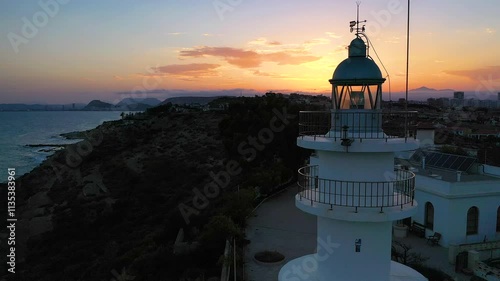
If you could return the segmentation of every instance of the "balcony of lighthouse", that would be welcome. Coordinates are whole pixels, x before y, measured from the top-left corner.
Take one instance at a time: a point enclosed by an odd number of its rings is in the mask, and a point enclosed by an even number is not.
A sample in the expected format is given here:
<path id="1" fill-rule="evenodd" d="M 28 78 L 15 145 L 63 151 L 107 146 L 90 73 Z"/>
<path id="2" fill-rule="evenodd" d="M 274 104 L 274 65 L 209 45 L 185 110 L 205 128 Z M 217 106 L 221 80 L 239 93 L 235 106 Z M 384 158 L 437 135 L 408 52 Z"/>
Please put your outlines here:
<path id="1" fill-rule="evenodd" d="M 305 148 L 334 151 L 359 152 L 376 152 L 407 151 L 416 149 L 418 145 L 414 137 L 410 137 L 409 128 L 415 125 L 415 121 L 418 111 L 395 112 L 378 110 L 356 109 L 350 109 L 348 110 L 312 111 L 301 111 L 299 114 L 299 136 L 297 140 L 298 145 Z"/>
<path id="2" fill-rule="evenodd" d="M 391 221 L 405 218 L 410 216 L 416 211 L 417 203 L 414 199 L 415 191 L 415 174 L 411 171 L 399 169 L 384 174 L 386 181 L 348 181 L 322 178 L 318 176 L 320 167 L 316 165 L 302 167 L 298 171 L 298 192 L 296 196 L 296 206 L 306 212 L 325 217 L 342 220 L 366 222 Z"/>

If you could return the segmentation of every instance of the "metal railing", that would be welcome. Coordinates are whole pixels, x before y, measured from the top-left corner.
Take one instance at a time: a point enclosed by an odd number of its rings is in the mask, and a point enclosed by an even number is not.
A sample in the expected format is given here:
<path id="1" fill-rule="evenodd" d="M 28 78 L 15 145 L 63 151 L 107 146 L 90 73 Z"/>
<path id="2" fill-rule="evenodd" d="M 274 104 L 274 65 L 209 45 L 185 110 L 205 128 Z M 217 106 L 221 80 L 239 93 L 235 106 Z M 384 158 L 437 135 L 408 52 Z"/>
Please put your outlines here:
<path id="1" fill-rule="evenodd" d="M 367 110 L 361 110 L 357 111 L 349 110 L 339 110 L 337 111 L 301 111 L 299 114 L 299 136 L 308 136 L 334 138 L 335 140 L 344 138 L 355 139 L 376 139 L 399 138 L 409 138 L 409 128 L 414 124 L 418 112 L 414 111 L 404 112 L 386 112 Z"/>
<path id="2" fill-rule="evenodd" d="M 298 169 L 298 183 L 300 199 L 304 198 L 311 201 L 311 205 L 315 202 L 330 205 L 330 209 L 334 206 L 355 207 L 356 212 L 358 208 L 380 208 L 381 213 L 384 207 L 388 207 L 403 206 L 407 204 L 413 205 L 415 186 L 415 174 L 406 170 L 397 170 L 387 175 L 388 180 L 376 182 L 356 181 L 347 181 L 318 178 L 318 166 L 306 166 Z"/>

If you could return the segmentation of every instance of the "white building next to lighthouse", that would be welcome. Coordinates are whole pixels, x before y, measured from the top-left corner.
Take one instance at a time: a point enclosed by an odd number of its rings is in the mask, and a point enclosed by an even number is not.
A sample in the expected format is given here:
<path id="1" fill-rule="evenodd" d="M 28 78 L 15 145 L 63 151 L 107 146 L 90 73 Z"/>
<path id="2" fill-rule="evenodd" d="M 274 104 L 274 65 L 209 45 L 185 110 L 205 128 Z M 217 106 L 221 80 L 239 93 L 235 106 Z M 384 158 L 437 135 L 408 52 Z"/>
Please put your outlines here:
<path id="1" fill-rule="evenodd" d="M 393 168 L 395 152 L 413 151 L 418 148 L 418 141 L 408 137 L 408 121 L 410 113 L 383 112 L 381 108 L 383 79 L 379 66 L 369 57 L 366 37 L 362 32 L 358 21 L 350 24 L 356 31 L 356 36 L 349 46 L 349 57 L 338 65 L 330 82 L 332 86 L 332 109 L 327 112 L 300 112 L 298 146 L 314 151 L 308 166 L 299 169 L 299 190 L 295 197 L 296 207 L 307 213 L 317 216 L 317 252 L 290 261 L 281 268 L 279 275 L 279 281 L 315 280 L 320 281 L 378 281 L 401 280 L 428 280 L 415 270 L 391 260 L 392 227 L 394 221 L 410 217 L 416 213 L 418 205 L 415 199 L 415 175 L 412 171 Z"/>
<path id="2" fill-rule="evenodd" d="M 403 165 L 408 164 L 409 169 L 416 174 L 416 185 L 415 198 L 419 201 L 420 205 L 416 214 L 412 216 L 412 221 L 421 224 L 425 231 L 422 235 L 428 236 L 437 232 L 442 236 L 438 243 L 442 246 L 447 247 L 455 245 L 500 241 L 500 168 L 483 164 L 477 164 L 475 157 L 448 154 L 428 149 L 429 150 L 418 150 L 407 162 L 400 159 L 396 160 Z M 500 248 L 500 244 L 496 247 Z"/>

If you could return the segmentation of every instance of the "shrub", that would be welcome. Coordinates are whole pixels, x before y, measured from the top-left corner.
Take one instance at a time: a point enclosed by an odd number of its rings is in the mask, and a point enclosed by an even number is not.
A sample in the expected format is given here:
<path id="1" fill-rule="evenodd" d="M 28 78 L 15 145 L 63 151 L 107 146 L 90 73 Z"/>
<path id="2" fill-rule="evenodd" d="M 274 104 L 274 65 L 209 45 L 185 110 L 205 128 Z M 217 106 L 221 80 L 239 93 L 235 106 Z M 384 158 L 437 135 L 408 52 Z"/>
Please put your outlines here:
<path id="1" fill-rule="evenodd" d="M 276 251 L 262 251 L 264 252 L 259 252 L 255 254 L 254 258 L 261 262 L 270 263 L 278 262 L 284 260 L 285 256 L 280 253 Z"/>
<path id="2" fill-rule="evenodd" d="M 448 281 L 453 280 L 453 278 L 447 274 L 442 271 L 435 268 L 430 267 L 422 265 L 413 265 L 412 268 L 416 270 L 428 279 L 428 281 Z"/>

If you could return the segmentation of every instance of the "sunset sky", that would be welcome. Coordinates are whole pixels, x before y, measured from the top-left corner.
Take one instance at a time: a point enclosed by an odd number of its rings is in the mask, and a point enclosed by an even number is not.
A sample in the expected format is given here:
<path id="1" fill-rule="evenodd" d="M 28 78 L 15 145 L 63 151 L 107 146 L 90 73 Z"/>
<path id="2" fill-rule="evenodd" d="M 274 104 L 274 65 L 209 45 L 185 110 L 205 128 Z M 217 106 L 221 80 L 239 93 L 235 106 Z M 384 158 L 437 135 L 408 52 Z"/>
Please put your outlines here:
<path id="1" fill-rule="evenodd" d="M 56 0 L 22 1 L 0 0 L 0 103 L 56 103 L 87 102 L 93 99 L 116 102 L 126 97 L 151 97 L 162 99 L 172 96 L 220 93 L 252 95 L 268 92 L 330 93 L 328 80 L 339 63 L 348 56 L 346 47 L 355 36 L 349 32 L 349 21 L 356 19 L 356 1 L 324 0 L 313 1 L 297 0 L 178 0 L 174 1 L 156 0 Z M 480 92 L 495 93 L 500 91 L 500 21 L 498 0 L 413 0 L 411 10 L 410 88 L 425 87 L 466 91 L 469 95 Z M 361 5 L 360 19 L 366 19 L 367 33 L 386 68 L 390 77 L 392 93 L 404 91 L 407 0 L 364 0 Z M 370 53 L 386 76 L 371 47 Z M 389 83 L 385 82 L 384 91 L 389 92 Z"/>

